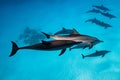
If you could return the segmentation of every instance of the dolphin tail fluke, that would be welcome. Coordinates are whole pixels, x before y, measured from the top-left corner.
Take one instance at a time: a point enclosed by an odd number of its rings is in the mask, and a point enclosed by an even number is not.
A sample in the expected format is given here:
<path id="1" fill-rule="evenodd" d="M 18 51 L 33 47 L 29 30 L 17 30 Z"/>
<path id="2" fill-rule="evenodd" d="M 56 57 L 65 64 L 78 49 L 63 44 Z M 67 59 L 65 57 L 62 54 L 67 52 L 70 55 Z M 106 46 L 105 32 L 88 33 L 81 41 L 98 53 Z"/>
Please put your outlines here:
<path id="1" fill-rule="evenodd" d="M 41 32 L 48 38 L 50 38 L 50 35 L 44 32 Z"/>
<path id="2" fill-rule="evenodd" d="M 10 55 L 8 56 L 10 57 L 14 55 L 15 55 L 19 48 L 18 47 L 16 43 L 12 41 L 11 40 L 12 46 L 12 51 Z"/>
<path id="3" fill-rule="evenodd" d="M 83 59 L 86 57 L 82 54 L 81 54 Z"/>

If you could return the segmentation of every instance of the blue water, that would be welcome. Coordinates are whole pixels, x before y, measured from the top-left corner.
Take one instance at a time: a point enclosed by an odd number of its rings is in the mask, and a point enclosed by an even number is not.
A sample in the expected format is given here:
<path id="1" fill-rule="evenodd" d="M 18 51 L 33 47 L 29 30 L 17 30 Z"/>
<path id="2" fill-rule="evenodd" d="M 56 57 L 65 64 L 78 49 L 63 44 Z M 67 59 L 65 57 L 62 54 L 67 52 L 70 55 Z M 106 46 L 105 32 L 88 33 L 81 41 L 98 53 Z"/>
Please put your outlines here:
<path id="1" fill-rule="evenodd" d="M 120 12 L 119 5 L 120 1 L 118 0 L 0 0 L 0 80 L 120 80 L 120 30 L 119 32 L 120 26 Z M 80 33 L 89 35 L 94 36 L 105 42 L 103 43 L 98 44 L 91 49 L 75 49 L 71 51 L 67 50 L 64 55 L 60 56 L 57 55 L 61 52 L 59 51 L 41 51 L 25 50 L 21 50 L 17 52 L 15 56 L 11 57 L 8 57 L 11 51 L 12 47 L 11 41 L 16 41 L 16 42 L 19 46 L 23 46 L 25 45 L 20 43 L 22 42 L 17 41 L 19 35 L 22 33 L 26 26 L 28 26 L 33 29 L 39 29 L 47 33 L 54 33 L 64 27 L 69 29 L 76 28 L 79 32 Z M 111 20 L 101 15 L 97 14 L 86 14 L 85 12 L 90 9 L 93 4 L 96 5 L 100 5 L 102 4 L 106 6 L 111 9 L 111 13 L 117 16 L 117 18 Z M 88 19 L 96 17 L 105 22 L 109 23 L 114 27 L 106 29 L 105 29 L 101 27 L 94 24 L 88 23 L 84 23 L 84 21 Z M 108 50 L 112 51 L 104 56 L 106 57 L 100 58 L 102 57 L 97 57 L 82 59 L 81 54 L 89 54 L 94 52 L 96 50 Z"/>

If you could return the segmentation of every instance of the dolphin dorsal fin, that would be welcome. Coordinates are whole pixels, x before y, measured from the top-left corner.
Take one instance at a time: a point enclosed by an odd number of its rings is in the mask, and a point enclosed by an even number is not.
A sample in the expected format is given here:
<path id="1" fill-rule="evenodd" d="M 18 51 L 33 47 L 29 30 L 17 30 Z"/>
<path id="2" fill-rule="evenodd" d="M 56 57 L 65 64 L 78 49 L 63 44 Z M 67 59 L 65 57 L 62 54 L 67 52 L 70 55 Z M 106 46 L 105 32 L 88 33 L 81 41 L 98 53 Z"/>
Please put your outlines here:
<path id="1" fill-rule="evenodd" d="M 76 29 L 73 28 L 73 30 L 72 34 L 79 34 Z"/>
<path id="2" fill-rule="evenodd" d="M 42 44 L 50 45 L 49 44 L 51 43 L 43 40 L 42 39 Z"/>
<path id="3" fill-rule="evenodd" d="M 63 27 L 62 30 L 66 30 L 67 29 Z"/>

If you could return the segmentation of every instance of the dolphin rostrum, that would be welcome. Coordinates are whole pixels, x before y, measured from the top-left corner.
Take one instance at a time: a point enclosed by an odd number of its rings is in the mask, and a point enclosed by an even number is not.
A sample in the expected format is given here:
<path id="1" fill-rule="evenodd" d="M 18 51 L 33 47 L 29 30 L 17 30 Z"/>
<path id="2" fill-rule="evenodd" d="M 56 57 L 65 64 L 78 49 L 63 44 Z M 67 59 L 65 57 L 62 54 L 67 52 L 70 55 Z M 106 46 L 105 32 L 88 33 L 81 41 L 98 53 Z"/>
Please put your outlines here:
<path id="1" fill-rule="evenodd" d="M 103 5 L 97 6 L 98 5 L 93 5 L 92 7 L 102 10 L 106 12 L 106 11 L 110 11 L 110 9 L 109 9 Z"/>
<path id="2" fill-rule="evenodd" d="M 80 42 L 76 42 L 68 40 L 61 40 L 47 41 L 43 41 L 42 39 L 42 43 L 31 45 L 30 46 L 18 47 L 16 43 L 12 41 L 11 40 L 12 44 L 12 51 L 10 55 L 8 56 L 10 57 L 16 54 L 17 51 L 21 49 L 25 49 L 38 50 L 50 51 L 53 50 L 61 50 L 61 53 L 58 55 L 61 56 L 62 55 L 62 53 L 63 55 L 66 50 L 66 48 L 69 48 L 74 45 L 79 43 Z"/>
<path id="3" fill-rule="evenodd" d="M 62 30 L 59 31 L 54 34 L 54 35 L 65 34 L 72 34 L 72 29 L 67 29 L 63 27 Z"/>
<path id="4" fill-rule="evenodd" d="M 93 53 L 85 56 L 82 54 L 81 54 L 83 59 L 86 57 L 93 57 L 100 56 L 104 57 L 106 53 L 107 55 L 107 53 L 111 51 L 103 50 L 99 51 L 95 50 L 97 51 Z"/>
<path id="5" fill-rule="evenodd" d="M 93 44 L 91 44 L 97 40 L 100 40 L 96 38 L 91 36 L 80 34 L 74 29 L 73 28 L 73 33 L 69 35 L 63 36 L 54 35 L 50 35 L 46 33 L 42 32 L 47 38 L 52 38 L 56 40 L 71 40 L 77 42 L 81 42 L 89 45 L 89 49 L 91 49 L 93 46 Z"/>

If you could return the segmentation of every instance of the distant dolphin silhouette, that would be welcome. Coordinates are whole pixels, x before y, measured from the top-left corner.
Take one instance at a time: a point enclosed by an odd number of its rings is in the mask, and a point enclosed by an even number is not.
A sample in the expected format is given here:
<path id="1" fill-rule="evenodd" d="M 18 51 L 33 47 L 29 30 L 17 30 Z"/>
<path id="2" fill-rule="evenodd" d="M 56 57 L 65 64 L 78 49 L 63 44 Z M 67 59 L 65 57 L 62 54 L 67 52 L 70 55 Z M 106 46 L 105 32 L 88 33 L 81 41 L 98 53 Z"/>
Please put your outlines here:
<path id="1" fill-rule="evenodd" d="M 106 53 L 107 55 L 107 53 L 111 51 L 104 50 L 98 51 L 96 49 L 96 52 L 85 56 L 82 54 L 81 54 L 83 59 L 86 57 L 95 57 L 100 56 L 104 57 Z"/>
<path id="2" fill-rule="evenodd" d="M 95 18 L 91 19 L 89 19 L 84 22 L 91 22 L 96 24 L 100 26 L 105 28 L 106 30 L 108 27 L 112 27 L 110 24 L 106 23 Z"/>
<path id="3" fill-rule="evenodd" d="M 62 30 L 59 31 L 54 34 L 54 35 L 65 34 L 72 34 L 73 29 L 72 31 L 72 29 L 67 29 L 63 27 Z"/>
<path id="4" fill-rule="evenodd" d="M 52 41 L 42 41 L 42 43 L 37 44 L 28 46 L 20 47 L 18 47 L 16 43 L 12 41 L 12 51 L 10 55 L 8 56 L 10 57 L 16 54 L 17 51 L 21 49 L 26 49 L 39 50 L 49 51 L 56 50 L 62 50 L 60 54 L 58 55 L 61 56 L 66 50 L 66 48 L 68 48 L 74 45 L 79 43 L 80 42 L 76 42 L 68 40 L 56 40 Z"/>
<path id="5" fill-rule="evenodd" d="M 96 5 L 92 5 L 92 7 L 102 10 L 106 12 L 106 11 L 110 11 L 110 9 L 109 9 L 103 5 L 98 6 Z"/>
<path id="6" fill-rule="evenodd" d="M 101 11 L 97 9 L 92 8 L 94 9 L 90 10 L 89 10 L 85 13 L 100 13 Z"/>
<path id="7" fill-rule="evenodd" d="M 97 40 L 100 40 L 96 38 L 91 36 L 80 34 L 74 29 L 73 28 L 73 33 L 71 35 L 63 36 L 54 35 L 50 35 L 46 33 L 42 32 L 47 38 L 52 38 L 56 40 L 69 40 L 77 42 L 81 42 L 89 45 L 89 49 L 90 49 L 94 46 L 93 45 L 92 43 Z"/>
<path id="8" fill-rule="evenodd" d="M 116 16 L 114 16 L 114 15 L 107 12 L 106 13 L 102 12 L 100 12 L 102 15 L 111 19 L 114 18 L 116 18 Z"/>

